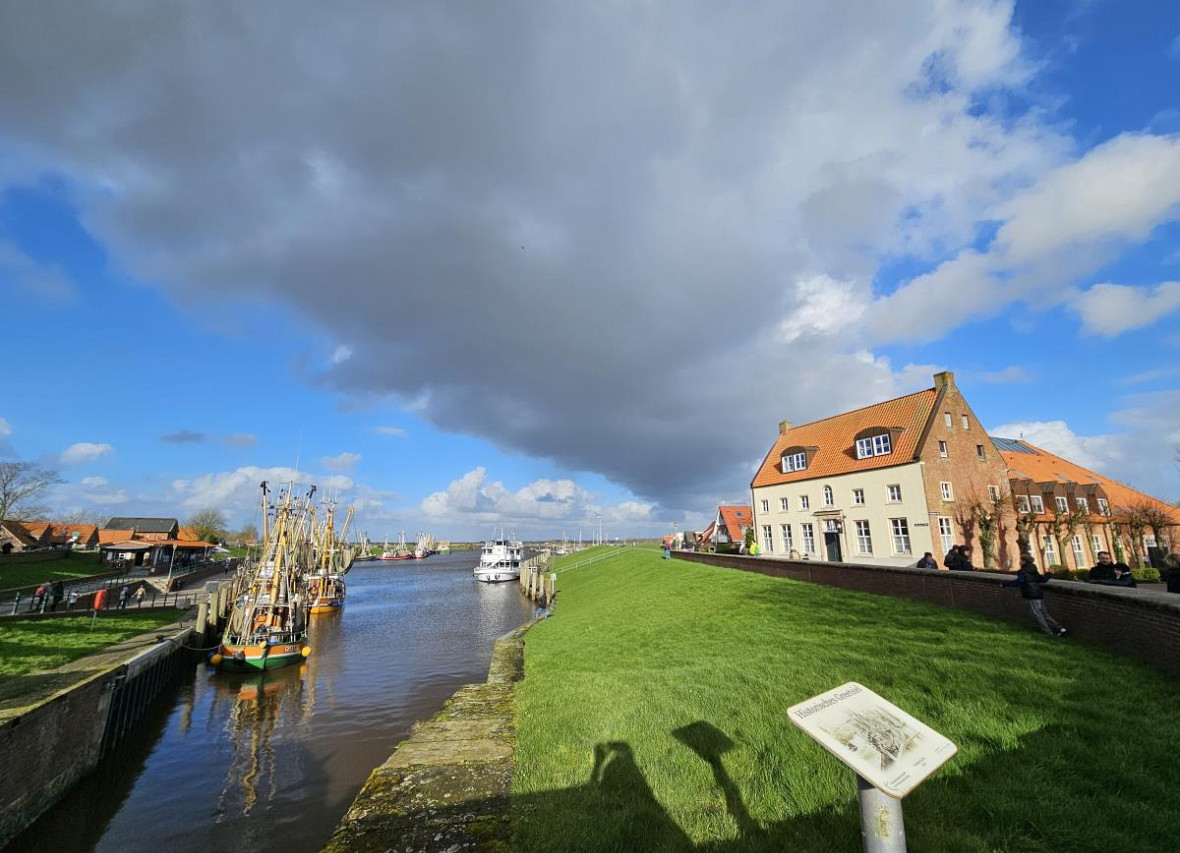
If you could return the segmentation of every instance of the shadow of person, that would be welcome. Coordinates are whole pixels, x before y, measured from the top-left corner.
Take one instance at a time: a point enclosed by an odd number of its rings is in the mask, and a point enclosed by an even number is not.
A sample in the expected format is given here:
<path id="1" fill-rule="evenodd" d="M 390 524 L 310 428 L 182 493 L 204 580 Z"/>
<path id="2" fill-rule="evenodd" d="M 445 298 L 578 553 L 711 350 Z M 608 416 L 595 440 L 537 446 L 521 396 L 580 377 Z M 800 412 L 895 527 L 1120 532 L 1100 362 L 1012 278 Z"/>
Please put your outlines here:
<path id="1" fill-rule="evenodd" d="M 703 721 L 697 721 L 672 731 L 672 735 L 695 753 L 711 767 L 716 785 L 724 792 L 727 811 L 737 823 L 740 836 L 745 837 L 761 831 L 759 826 L 750 816 L 737 786 L 729 776 L 722 763 L 721 756 L 735 746 L 730 738 L 710 723 Z"/>

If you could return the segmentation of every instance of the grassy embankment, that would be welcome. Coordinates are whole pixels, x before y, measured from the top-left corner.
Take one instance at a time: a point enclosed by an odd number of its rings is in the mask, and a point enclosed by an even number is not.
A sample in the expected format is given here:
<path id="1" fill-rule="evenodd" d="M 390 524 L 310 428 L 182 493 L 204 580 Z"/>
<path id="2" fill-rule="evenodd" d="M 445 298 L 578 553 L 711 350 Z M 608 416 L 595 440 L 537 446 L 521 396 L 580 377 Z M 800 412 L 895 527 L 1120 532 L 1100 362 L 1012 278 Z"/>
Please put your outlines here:
<path id="1" fill-rule="evenodd" d="M 35 555 L 28 557 L 0 557 L 0 591 L 34 585 L 47 581 L 53 582 L 60 580 L 64 582 L 100 573 L 106 570 L 101 564 L 99 553 L 63 552 L 58 556 L 47 559 L 41 559 Z"/>
<path id="2" fill-rule="evenodd" d="M 658 552 L 630 551 L 601 563 L 560 574 L 556 616 L 534 627 L 526 637 L 526 675 L 519 692 L 518 768 L 514 781 L 515 849 L 522 851 L 860 851 L 854 775 L 787 720 L 788 706 L 847 681 L 859 681 L 956 741 L 960 753 L 904 801 L 911 852 L 1173 850 L 1180 811 L 1174 793 L 1180 785 L 1175 720 L 1180 684 L 1097 646 L 1042 636 L 1032 629 L 947 609 L 660 558 Z M 557 569 L 587 558 L 585 552 L 562 560 Z"/>
<path id="3" fill-rule="evenodd" d="M 53 669 L 137 635 L 176 621 L 181 611 L 171 609 L 150 611 L 100 614 L 91 630 L 91 617 L 87 615 L 49 619 L 28 620 L 13 618 L 0 621 L 0 679 Z"/>

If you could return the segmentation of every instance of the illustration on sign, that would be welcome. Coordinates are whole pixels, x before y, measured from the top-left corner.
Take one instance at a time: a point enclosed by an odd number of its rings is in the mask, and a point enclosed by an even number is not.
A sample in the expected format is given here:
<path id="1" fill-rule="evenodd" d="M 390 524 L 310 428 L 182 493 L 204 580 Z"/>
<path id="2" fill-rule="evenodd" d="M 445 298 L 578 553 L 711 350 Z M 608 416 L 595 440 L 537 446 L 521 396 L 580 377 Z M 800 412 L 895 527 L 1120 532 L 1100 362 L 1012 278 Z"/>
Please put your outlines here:
<path id="1" fill-rule="evenodd" d="M 851 682 L 791 707 L 787 713 L 791 720 L 876 788 L 893 797 L 903 797 L 956 753 L 957 749 L 952 742 L 862 685 Z"/>

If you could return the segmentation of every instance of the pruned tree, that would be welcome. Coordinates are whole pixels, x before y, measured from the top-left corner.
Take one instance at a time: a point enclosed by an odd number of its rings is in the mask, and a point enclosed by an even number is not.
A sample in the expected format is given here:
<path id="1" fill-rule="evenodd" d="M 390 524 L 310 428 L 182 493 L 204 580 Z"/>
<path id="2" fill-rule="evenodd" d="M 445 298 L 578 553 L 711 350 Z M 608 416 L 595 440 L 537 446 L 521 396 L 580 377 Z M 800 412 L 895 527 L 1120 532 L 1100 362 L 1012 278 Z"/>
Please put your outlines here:
<path id="1" fill-rule="evenodd" d="M 967 496 L 959 511 L 959 521 L 967 543 L 971 542 L 971 534 L 977 529 L 980 543 L 984 568 L 995 569 L 997 562 L 997 539 L 1003 528 L 1003 522 L 1009 510 L 1010 498 L 1002 491 L 998 490 L 994 493 L 981 494 L 977 492 Z"/>
<path id="2" fill-rule="evenodd" d="M 1090 514 L 1089 507 L 1082 508 L 1075 502 L 1064 511 L 1055 505 L 1052 526 L 1053 534 L 1060 551 L 1059 558 L 1062 566 L 1069 567 L 1067 555 L 1071 551 L 1072 540 L 1078 530 L 1087 520 Z M 1075 554 L 1075 570 L 1084 568 L 1077 559 Z"/>
<path id="3" fill-rule="evenodd" d="M 1140 512 L 1147 525 L 1151 530 L 1159 546 L 1164 547 L 1164 542 L 1167 541 L 1167 549 L 1171 550 L 1170 536 L 1169 531 L 1177 526 L 1176 515 L 1167 511 L 1162 505 L 1147 500 L 1141 501 Z"/>
<path id="4" fill-rule="evenodd" d="M 1035 553 L 1032 546 L 1032 535 L 1036 532 L 1037 519 L 1036 514 L 1029 510 L 1022 509 L 1018 497 L 1014 494 L 1010 494 L 1010 507 L 1013 513 L 1019 551 L 1021 557 L 1028 556 L 1035 558 Z"/>
<path id="5" fill-rule="evenodd" d="M 1114 517 L 1116 524 L 1122 526 L 1127 531 L 1132 554 L 1132 560 L 1129 565 L 1133 568 L 1140 568 L 1144 565 L 1141 550 L 1144 534 L 1150 525 L 1147 512 L 1149 507 L 1154 506 L 1148 501 L 1140 500 L 1118 508 Z"/>
<path id="6" fill-rule="evenodd" d="M 186 522 L 186 526 L 190 528 L 199 539 L 206 541 L 217 541 L 224 537 L 226 526 L 226 520 L 224 514 L 218 509 L 205 509 L 194 514 Z"/>
<path id="7" fill-rule="evenodd" d="M 31 520 L 47 517 L 48 509 L 40 502 L 49 488 L 62 481 L 57 472 L 32 462 L 9 461 L 0 463 L 0 520 Z"/>

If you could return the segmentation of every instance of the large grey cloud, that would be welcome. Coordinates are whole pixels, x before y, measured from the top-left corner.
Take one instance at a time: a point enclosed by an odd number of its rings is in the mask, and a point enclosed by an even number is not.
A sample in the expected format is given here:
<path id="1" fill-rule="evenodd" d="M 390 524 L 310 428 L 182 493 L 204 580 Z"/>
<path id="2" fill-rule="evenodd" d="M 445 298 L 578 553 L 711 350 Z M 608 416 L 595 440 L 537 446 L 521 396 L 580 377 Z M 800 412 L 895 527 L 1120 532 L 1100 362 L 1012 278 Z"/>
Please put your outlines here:
<path id="1" fill-rule="evenodd" d="M 50 167 L 75 177 L 87 224 L 130 272 L 191 302 L 266 297 L 296 308 L 352 353 L 308 379 L 347 394 L 397 395 L 442 429 L 476 434 L 574 470 L 594 470 L 669 508 L 697 506 L 744 483 L 781 417 L 800 420 L 896 393 L 910 380 L 862 349 L 839 312 L 863 312 L 881 259 L 905 254 L 932 260 L 961 249 L 990 208 L 1068 155 L 1069 142 L 1030 116 L 991 115 L 982 96 L 1027 78 L 1008 3 L 924 0 L 890 4 L 774 2 L 733 9 L 712 4 L 362 3 L 113 3 L 97 8 L 60 0 L 7 8 L 0 31 L 0 77 L 9 82 L 0 123 L 13 181 Z"/>

